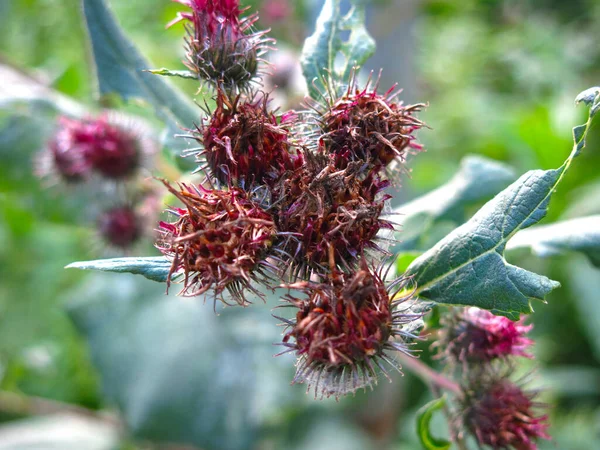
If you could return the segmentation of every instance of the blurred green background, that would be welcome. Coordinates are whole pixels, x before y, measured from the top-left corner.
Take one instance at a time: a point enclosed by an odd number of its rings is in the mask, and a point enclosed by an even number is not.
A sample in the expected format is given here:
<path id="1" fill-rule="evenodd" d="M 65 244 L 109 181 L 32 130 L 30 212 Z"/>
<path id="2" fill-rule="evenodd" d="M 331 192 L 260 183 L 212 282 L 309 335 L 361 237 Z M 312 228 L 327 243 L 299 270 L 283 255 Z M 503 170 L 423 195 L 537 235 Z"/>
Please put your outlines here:
<path id="1" fill-rule="evenodd" d="M 42 104 L 10 101 L 13 78 L 22 77 L 46 95 L 45 86 L 88 108 L 97 109 L 96 84 L 80 8 L 76 0 L 1 0 L 0 13 L 0 189 L 0 449 L 124 449 L 200 448 L 213 449 L 419 449 L 414 425 L 416 410 L 430 398 L 425 385 L 408 373 L 355 398 L 315 401 L 299 386 L 288 386 L 294 370 L 291 355 L 273 358 L 280 332 L 269 314 L 277 299 L 245 310 L 227 309 L 214 316 L 211 305 L 164 296 L 164 286 L 133 276 L 99 276 L 62 269 L 72 261 L 104 257 L 110 252 L 98 244 L 88 200 L 95 194 L 47 186 L 33 173 L 32 162 L 52 131 L 56 112 Z M 576 110 L 572 101 L 579 91 L 600 83 L 600 4 L 596 1 L 429 0 L 381 1 L 370 4 L 368 26 L 378 40 L 378 51 L 369 68 L 385 63 L 384 83 L 399 82 L 408 101 L 426 101 L 430 104 L 421 117 L 432 127 L 419 135 L 427 151 L 415 157 L 398 197 L 405 202 L 444 183 L 457 171 L 462 156 L 476 153 L 508 163 L 519 173 L 536 168 L 559 167 L 571 148 L 571 127 L 583 121 L 584 109 Z M 541 449 L 600 449 L 600 273 L 581 255 L 565 255 L 542 260 L 523 251 L 510 255 L 511 261 L 563 283 L 544 304 L 535 305 L 536 385 L 544 387 L 543 399 L 550 404 L 552 441 L 539 444 Z M 125 32 L 156 67 L 181 68 L 183 27 L 164 28 L 182 7 L 166 0 L 110 1 Z M 546 222 L 600 213 L 600 135 L 593 128 L 586 152 L 578 159 L 553 198 Z M 320 1 L 263 1 L 242 3 L 264 8 L 261 26 L 271 27 L 280 47 L 297 52 L 320 7 Z M 173 164 L 164 157 L 153 173 L 178 174 Z M 127 108 L 155 123 L 150 109 L 136 104 Z M 190 97 L 196 93 L 195 83 L 174 80 Z M 150 239 L 134 253 L 155 255 Z M 442 420 L 433 424 L 438 435 L 445 433 Z M 421 345 L 427 359 L 427 342 Z"/>

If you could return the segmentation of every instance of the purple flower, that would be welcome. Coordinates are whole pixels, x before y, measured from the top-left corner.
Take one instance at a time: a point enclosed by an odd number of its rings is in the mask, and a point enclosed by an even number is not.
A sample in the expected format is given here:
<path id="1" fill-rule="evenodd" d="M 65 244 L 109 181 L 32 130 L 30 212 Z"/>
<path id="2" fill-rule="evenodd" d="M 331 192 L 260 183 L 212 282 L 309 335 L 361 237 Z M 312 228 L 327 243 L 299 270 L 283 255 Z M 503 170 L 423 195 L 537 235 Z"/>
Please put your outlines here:
<path id="1" fill-rule="evenodd" d="M 526 351 L 534 342 L 525 335 L 532 329 L 533 325 L 524 325 L 522 321 L 514 322 L 505 317 L 495 315 L 487 311 L 474 307 L 469 307 L 459 313 L 451 314 L 448 319 L 443 320 L 443 330 L 437 345 L 443 349 L 443 355 L 451 362 L 459 361 L 466 364 L 471 363 L 487 363 L 497 359 L 504 359 L 511 356 L 534 357 Z"/>
<path id="2" fill-rule="evenodd" d="M 325 282 L 312 282 L 304 281 L 291 284 L 286 287 L 305 294 L 304 299 L 289 294 L 286 299 L 297 312 L 294 320 L 280 319 L 287 325 L 282 344 L 289 349 L 283 353 L 294 351 L 299 357 L 294 382 L 307 383 L 309 389 L 314 388 L 315 394 L 338 397 L 362 388 L 370 387 L 377 382 L 377 371 L 378 367 L 389 378 L 382 363 L 386 362 L 394 368 L 399 369 L 389 353 L 393 351 L 409 352 L 405 339 L 413 336 L 403 328 L 407 323 L 414 322 L 421 315 L 406 313 L 399 305 L 410 298 L 410 294 L 397 296 L 407 286 L 407 280 L 400 278 L 386 287 L 380 273 L 370 269 L 363 260 L 359 270 L 347 273 L 334 271 Z"/>
<path id="3" fill-rule="evenodd" d="M 200 186 L 179 185 L 179 191 L 164 182 L 169 191 L 183 203 L 183 208 L 175 208 L 168 210 L 177 216 L 175 222 L 159 222 L 159 231 L 161 236 L 157 245 L 160 251 L 172 260 L 168 285 L 181 274 L 183 286 L 180 295 L 197 296 L 213 289 L 215 297 L 227 302 L 223 294 L 226 290 L 237 304 L 244 305 L 251 303 L 246 299 L 245 290 L 250 290 L 262 298 L 263 294 L 250 285 L 269 263 L 265 259 L 267 252 L 276 236 L 276 231 L 272 216 L 248 198 L 244 191 L 234 188 L 228 191 L 220 190 L 208 190 Z"/>
<path id="4" fill-rule="evenodd" d="M 544 405 L 534 402 L 536 393 L 526 392 L 505 378 L 492 378 L 488 381 L 484 382 L 472 392 L 466 392 L 463 401 L 462 421 L 467 430 L 475 436 L 480 445 L 487 445 L 496 450 L 508 450 L 513 448 L 519 450 L 537 450 L 536 440 L 541 439 L 550 439 L 547 433 L 548 423 L 548 415 L 537 415 L 533 409 Z"/>
<path id="5" fill-rule="evenodd" d="M 110 245 L 124 249 L 128 249 L 138 241 L 142 234 L 142 224 L 139 216 L 130 206 L 118 206 L 102 213 L 98 220 L 98 230 L 103 239 Z"/>
<path id="6" fill-rule="evenodd" d="M 238 0 L 173 0 L 190 8 L 191 12 L 180 13 L 168 26 L 183 20 L 188 21 L 192 26 L 188 29 L 187 48 L 187 58 L 186 65 L 202 79 L 223 87 L 228 90 L 237 89 L 245 89 L 250 81 L 257 75 L 260 57 L 266 50 L 267 44 L 272 41 L 263 37 L 267 32 L 253 32 L 252 27 L 259 17 L 255 14 L 242 19 Z"/>

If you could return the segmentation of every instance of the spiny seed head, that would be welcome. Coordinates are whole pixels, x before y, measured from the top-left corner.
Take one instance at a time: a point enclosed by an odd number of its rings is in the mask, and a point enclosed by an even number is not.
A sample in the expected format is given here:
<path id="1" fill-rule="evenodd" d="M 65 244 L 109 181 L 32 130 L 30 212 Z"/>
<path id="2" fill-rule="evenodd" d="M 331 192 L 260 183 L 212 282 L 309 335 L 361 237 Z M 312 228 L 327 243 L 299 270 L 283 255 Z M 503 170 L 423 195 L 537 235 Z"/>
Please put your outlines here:
<path id="1" fill-rule="evenodd" d="M 275 225 L 271 216 L 248 198 L 244 191 L 234 188 L 228 191 L 207 189 L 181 184 L 177 190 L 165 182 L 166 188 L 183 203 L 183 208 L 176 208 L 169 210 L 177 216 L 176 222 L 160 222 L 158 230 L 162 235 L 157 245 L 161 252 L 172 260 L 168 281 L 168 286 L 178 275 L 183 274 L 183 288 L 179 295 L 192 296 L 200 295 L 212 289 L 216 297 L 227 303 L 223 294 L 226 290 L 237 304 L 244 305 L 249 304 L 244 291 L 248 289 L 263 298 L 263 295 L 252 287 L 251 282 L 264 276 L 263 268 L 268 268 L 269 264 L 265 261 L 266 253 L 276 236 Z"/>
<path id="2" fill-rule="evenodd" d="M 522 388 L 505 378 L 495 376 L 478 385 L 476 389 L 464 392 L 462 416 L 461 420 L 465 428 L 476 438 L 480 445 L 486 445 L 495 450 L 533 450 L 537 449 L 536 441 L 541 438 L 550 439 L 547 433 L 548 425 L 548 415 L 537 415 L 534 410 L 545 405 L 533 401 L 538 393 L 532 392 L 525 392 Z"/>
<path id="3" fill-rule="evenodd" d="M 438 346 L 443 349 L 443 356 L 451 363 L 461 362 L 465 364 L 475 364 L 488 363 L 497 359 L 505 359 L 511 356 L 521 356 L 529 358 L 534 357 L 526 351 L 534 342 L 525 336 L 532 329 L 533 325 L 524 325 L 523 321 L 514 322 L 505 317 L 497 316 L 487 311 L 474 307 L 469 307 L 460 312 L 450 314 L 447 318 L 443 319 L 442 323 L 443 327 Z"/>
<path id="4" fill-rule="evenodd" d="M 188 29 L 186 65 L 202 79 L 217 85 L 221 85 L 229 91 L 245 89 L 250 81 L 257 75 L 261 55 L 265 52 L 267 44 L 272 41 L 263 37 L 267 32 L 252 32 L 252 26 L 258 19 L 257 14 L 242 18 L 238 0 L 173 0 L 190 8 L 191 12 L 180 13 L 168 26 L 183 20 L 188 21 L 191 25 Z"/>
<path id="5" fill-rule="evenodd" d="M 61 117 L 58 122 L 58 129 L 49 143 L 49 150 L 51 157 L 51 163 L 54 169 L 63 180 L 70 182 L 81 181 L 95 172 L 105 178 L 116 180 L 121 180 L 130 176 L 139 168 L 141 156 L 141 145 L 135 133 L 112 122 L 105 114 L 97 118 L 76 119 Z"/>
<path id="6" fill-rule="evenodd" d="M 349 273 L 333 272 L 327 281 L 319 283 L 306 281 L 291 284 L 286 287 L 306 294 L 304 299 L 290 294 L 284 299 L 298 311 L 294 320 L 280 319 L 287 325 L 282 344 L 289 349 L 283 353 L 294 351 L 298 356 L 297 372 L 293 381 L 308 384 L 308 389 L 314 388 L 315 394 L 338 397 L 362 388 L 371 387 L 377 382 L 377 366 L 389 377 L 381 361 L 388 362 L 393 368 L 399 369 L 387 352 L 395 350 L 408 353 L 408 346 L 403 340 L 414 337 L 411 333 L 404 330 L 404 326 L 419 319 L 420 315 L 408 313 L 399 305 L 411 296 L 398 296 L 398 291 L 404 290 L 407 279 L 398 279 L 389 286 L 384 284 L 380 271 L 372 271 L 363 260 L 360 269 Z"/>
<path id="7" fill-rule="evenodd" d="M 376 235 L 382 229 L 393 229 L 392 223 L 382 219 L 381 215 L 388 197 L 381 192 L 388 184 L 374 173 L 365 178 L 357 176 L 360 166 L 356 163 L 352 163 L 342 170 L 335 167 L 325 156 L 305 153 L 304 158 L 305 164 L 298 170 L 283 175 L 272 191 L 276 220 L 279 230 L 291 236 L 280 245 L 282 252 L 290 257 L 290 275 L 308 279 L 313 271 L 320 272 L 329 264 L 328 252 L 330 247 L 334 249 L 335 257 L 335 265 L 340 265 L 343 269 L 355 267 L 359 256 L 366 250 L 383 250 L 376 243 Z"/>
<path id="8" fill-rule="evenodd" d="M 130 206 L 119 206 L 103 212 L 99 217 L 97 226 L 101 236 L 109 245 L 123 249 L 128 249 L 138 241 L 142 234 L 142 224 L 139 215 Z"/>
<path id="9" fill-rule="evenodd" d="M 405 105 L 395 100 L 398 94 L 393 87 L 382 95 L 377 93 L 378 79 L 372 87 L 370 78 L 364 88 L 359 88 L 354 75 L 346 90 L 341 95 L 337 95 L 340 89 L 334 85 L 330 89 L 330 96 L 326 107 L 313 105 L 318 112 L 321 136 L 319 140 L 318 151 L 329 156 L 334 160 L 337 167 L 344 168 L 351 162 L 357 161 L 366 163 L 371 167 L 384 170 L 394 161 L 402 166 L 408 153 L 421 150 L 422 146 L 415 141 L 414 132 L 425 125 L 415 115 L 425 104 Z"/>
<path id="10" fill-rule="evenodd" d="M 199 155 L 204 157 L 213 176 L 222 184 L 242 187 L 249 189 L 254 185 L 271 184 L 280 177 L 283 172 L 296 169 L 302 162 L 301 156 L 293 152 L 289 140 L 290 136 L 289 125 L 296 116 L 289 114 L 278 117 L 268 110 L 268 100 L 266 96 L 256 99 L 243 99 L 238 95 L 232 103 L 220 89 L 217 96 L 217 105 L 208 124 L 198 130 L 197 136 L 204 149 Z"/>

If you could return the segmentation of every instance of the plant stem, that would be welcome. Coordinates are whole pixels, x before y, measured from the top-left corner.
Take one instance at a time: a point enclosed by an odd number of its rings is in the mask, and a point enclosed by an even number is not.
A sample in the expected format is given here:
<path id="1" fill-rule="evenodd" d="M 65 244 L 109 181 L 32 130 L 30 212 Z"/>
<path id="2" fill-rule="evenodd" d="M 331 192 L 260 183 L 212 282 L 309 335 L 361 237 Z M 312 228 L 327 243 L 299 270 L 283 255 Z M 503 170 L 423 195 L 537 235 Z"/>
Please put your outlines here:
<path id="1" fill-rule="evenodd" d="M 435 371 L 429 367 L 417 358 L 398 352 L 398 358 L 402 366 L 407 368 L 422 379 L 427 382 L 449 391 L 457 395 L 461 393 L 460 387 L 458 384 Z"/>

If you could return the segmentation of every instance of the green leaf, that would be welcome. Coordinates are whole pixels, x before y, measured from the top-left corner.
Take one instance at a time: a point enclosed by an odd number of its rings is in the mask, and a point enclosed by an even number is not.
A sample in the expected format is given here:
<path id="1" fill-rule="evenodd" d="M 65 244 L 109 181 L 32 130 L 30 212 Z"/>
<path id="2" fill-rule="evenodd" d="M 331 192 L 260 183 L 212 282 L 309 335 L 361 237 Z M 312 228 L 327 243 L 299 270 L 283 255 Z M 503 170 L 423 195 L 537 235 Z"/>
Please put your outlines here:
<path id="1" fill-rule="evenodd" d="M 176 77 L 187 79 L 192 79 L 197 80 L 198 76 L 192 72 L 188 70 L 170 70 L 166 68 L 162 68 L 158 69 L 146 70 L 155 75 L 167 76 Z"/>
<path id="2" fill-rule="evenodd" d="M 549 225 L 536 226 L 518 233 L 508 243 L 506 249 L 530 248 L 537 256 L 546 257 L 572 251 L 580 252 L 586 255 L 595 266 L 600 267 L 600 215 L 596 215 L 557 222 Z"/>
<path id="3" fill-rule="evenodd" d="M 350 31 L 350 35 L 347 41 L 342 44 L 341 50 L 346 60 L 339 73 L 340 78 L 347 81 L 350 77 L 353 69 L 356 67 L 361 67 L 374 53 L 376 48 L 376 44 L 374 39 L 368 32 L 365 26 L 365 2 L 360 0 L 352 0 L 352 7 L 342 22 L 341 29 Z"/>
<path id="4" fill-rule="evenodd" d="M 151 280 L 159 282 L 166 282 L 172 264 L 164 257 L 127 257 L 125 258 L 120 258 L 96 260 L 70 263 L 66 268 L 73 268 L 85 270 L 94 270 L 108 272 L 124 273 L 139 274 Z"/>
<path id="5" fill-rule="evenodd" d="M 313 99 L 321 100 L 323 93 L 327 92 L 326 82 L 330 79 L 337 81 L 348 82 L 353 69 L 362 65 L 375 52 L 375 42 L 365 28 L 365 9 L 364 2 L 360 0 L 352 0 L 352 6 L 346 15 L 341 15 L 341 0 L 326 0 L 316 23 L 315 32 L 306 39 L 302 52 L 301 59 L 302 70 L 307 83 L 309 94 Z M 339 52 L 345 57 L 341 68 L 335 68 L 336 58 Z M 346 31 L 350 31 L 348 40 L 344 42 L 341 35 Z"/>
<path id="6" fill-rule="evenodd" d="M 204 304 L 201 298 L 183 300 L 165 296 L 162 287 L 139 278 L 96 273 L 74 296 L 67 309 L 77 328 L 87 339 L 94 363 L 100 374 L 106 398 L 118 406 L 129 431 L 136 437 L 158 443 L 189 444 L 208 450 L 256 448 L 261 426 L 270 418 L 278 422 L 282 410 L 298 403 L 303 390 L 299 389 L 296 396 L 290 398 L 295 392 L 288 387 L 293 368 L 293 356 L 272 358 L 274 351 L 272 343 L 280 339 L 278 327 L 273 327 L 267 306 L 257 304 L 250 308 L 223 308 L 215 315 L 212 305 Z"/>
<path id="7" fill-rule="evenodd" d="M 100 94 L 104 96 L 116 93 L 126 100 L 133 98 L 144 100 L 151 104 L 155 109 L 156 114 L 166 123 L 171 134 L 182 128 L 192 128 L 200 119 L 200 109 L 187 99 L 163 79 L 148 72 L 150 65 L 128 39 L 119 26 L 109 9 L 105 0 L 82 0 L 84 14 L 93 52 L 99 85 Z"/>
<path id="8" fill-rule="evenodd" d="M 459 170 L 449 182 L 429 193 L 401 206 L 394 211 L 396 215 L 395 219 L 402 229 L 396 238 L 402 241 L 396 248 L 397 251 L 423 251 L 428 249 L 438 240 L 457 226 L 465 221 L 468 207 L 489 199 L 506 187 L 517 178 L 512 167 L 480 156 L 468 155 L 461 162 Z M 446 230 L 443 236 L 437 236 L 439 230 Z M 439 239 L 431 242 L 434 237 Z"/>
<path id="9" fill-rule="evenodd" d="M 434 247 L 418 258 L 409 267 L 405 275 L 412 276 L 417 285 L 416 294 L 424 300 L 447 304 L 476 306 L 515 319 L 522 313 L 529 313 L 532 309 L 530 303 L 532 299 L 543 300 L 548 293 L 557 287 L 559 283 L 507 263 L 504 257 L 505 244 L 519 231 L 536 223 L 545 216 L 551 196 L 574 159 L 583 148 L 592 120 L 591 114 L 583 128 L 576 127 L 573 150 L 563 165 L 555 170 L 537 170 L 528 172 L 481 208 L 473 218 L 437 243 Z"/>
<path id="10" fill-rule="evenodd" d="M 417 434 L 422 445 L 425 450 L 448 450 L 451 444 L 447 440 L 434 437 L 430 431 L 430 423 L 434 413 L 442 409 L 445 405 L 446 399 L 444 396 L 439 398 L 435 399 L 423 406 L 417 413 Z"/>
<path id="11" fill-rule="evenodd" d="M 313 99 L 320 99 L 321 95 L 320 93 L 325 91 L 324 81 L 333 73 L 335 56 L 341 48 L 341 42 L 339 37 L 340 27 L 340 0 L 326 0 L 316 22 L 315 32 L 305 40 L 301 57 L 301 64 L 304 76 L 306 80 L 309 94 Z"/>

